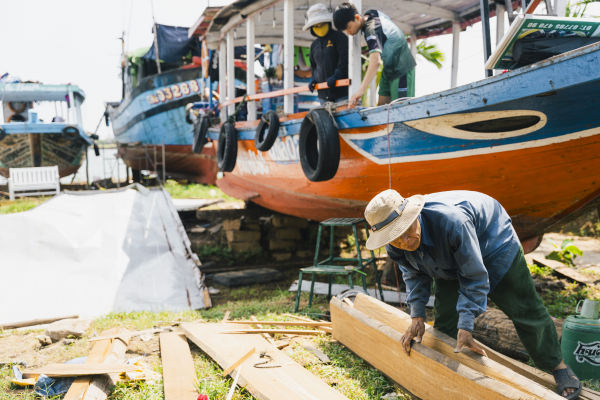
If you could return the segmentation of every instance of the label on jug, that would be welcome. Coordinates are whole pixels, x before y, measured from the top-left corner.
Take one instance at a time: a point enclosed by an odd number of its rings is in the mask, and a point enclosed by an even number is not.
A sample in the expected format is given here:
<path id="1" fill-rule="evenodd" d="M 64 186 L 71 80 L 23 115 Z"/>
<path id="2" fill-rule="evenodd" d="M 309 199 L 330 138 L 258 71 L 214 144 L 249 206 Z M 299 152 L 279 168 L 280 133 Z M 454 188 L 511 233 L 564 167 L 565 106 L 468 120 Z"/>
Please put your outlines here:
<path id="1" fill-rule="evenodd" d="M 587 362 L 595 366 L 600 366 L 600 341 L 589 343 L 585 343 L 579 342 L 577 347 L 573 354 L 576 356 L 576 362 L 582 363 Z"/>

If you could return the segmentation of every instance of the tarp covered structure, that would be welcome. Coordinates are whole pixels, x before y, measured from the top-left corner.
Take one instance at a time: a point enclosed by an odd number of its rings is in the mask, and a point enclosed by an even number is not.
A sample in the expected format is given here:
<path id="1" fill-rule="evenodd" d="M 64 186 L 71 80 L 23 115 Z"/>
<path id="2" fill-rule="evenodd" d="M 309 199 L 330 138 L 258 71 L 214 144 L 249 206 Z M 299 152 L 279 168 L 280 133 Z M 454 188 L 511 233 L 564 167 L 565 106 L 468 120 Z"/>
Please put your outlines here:
<path id="1" fill-rule="evenodd" d="M 157 43 L 159 59 L 168 63 L 174 63 L 179 62 L 191 51 L 193 56 L 201 57 L 200 44 L 197 38 L 188 38 L 188 28 L 171 26 L 156 24 L 157 32 Z M 153 44 L 146 54 L 141 58 L 148 60 L 156 60 L 155 49 Z"/>
<path id="2" fill-rule="evenodd" d="M 0 300 L 3 304 L 0 316 L 0 324 L 12 322 L 77 314 L 81 317 L 98 316 L 112 311 L 169 310 L 204 309 L 204 281 L 189 247 L 190 243 L 182 224 L 167 192 L 159 189 L 151 190 L 138 186 L 139 192 L 128 188 L 99 192 L 74 192 L 58 195 L 30 211 L 0 216 Z"/>

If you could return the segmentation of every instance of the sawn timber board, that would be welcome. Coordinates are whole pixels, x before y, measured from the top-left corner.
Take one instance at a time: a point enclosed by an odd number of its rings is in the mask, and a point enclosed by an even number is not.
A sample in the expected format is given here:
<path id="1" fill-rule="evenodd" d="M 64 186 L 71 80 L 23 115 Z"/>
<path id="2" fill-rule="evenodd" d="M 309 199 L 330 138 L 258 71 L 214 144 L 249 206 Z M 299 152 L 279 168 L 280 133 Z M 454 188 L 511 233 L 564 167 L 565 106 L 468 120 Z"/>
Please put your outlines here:
<path id="1" fill-rule="evenodd" d="M 495 379 L 516 389 L 527 393 L 539 399 L 558 400 L 564 398 L 546 387 L 523 376 L 503 365 L 487 357 L 482 356 L 470 350 L 464 350 L 459 353 L 453 353 L 456 346 L 456 340 L 426 324 L 426 332 L 423 337 L 422 344 L 480 373 Z M 411 324 L 411 317 L 402 311 L 364 294 L 358 294 L 353 305 L 354 309 L 363 313 L 369 317 L 383 323 L 402 334 L 406 331 Z"/>
<path id="2" fill-rule="evenodd" d="M 227 328 L 245 328 L 245 325 L 213 323 L 183 324 L 181 328 L 188 338 L 197 345 L 220 365 L 224 369 L 230 366 L 251 349 L 256 348 L 257 352 L 241 364 L 243 367 L 237 384 L 243 387 L 260 400 L 347 400 L 347 398 L 301 366 L 258 334 L 231 335 L 220 333 Z M 254 368 L 255 363 L 266 360 L 259 358 L 260 352 L 265 351 L 273 358 L 272 363 L 283 367 L 275 368 Z"/>
<path id="3" fill-rule="evenodd" d="M 164 396 L 165 400 L 195 400 L 198 395 L 195 384 L 196 380 L 196 373 L 187 338 L 178 332 L 160 333 L 160 351 L 162 366 L 164 389 Z"/>
<path id="4" fill-rule="evenodd" d="M 367 316 L 361 312 L 334 297 L 330 303 L 330 308 L 334 338 L 360 357 L 416 396 L 423 400 L 476 400 L 532 400 L 537 398 L 480 373 L 419 343 L 413 343 L 410 355 L 405 354 L 400 342 L 402 334 L 388 326 Z"/>

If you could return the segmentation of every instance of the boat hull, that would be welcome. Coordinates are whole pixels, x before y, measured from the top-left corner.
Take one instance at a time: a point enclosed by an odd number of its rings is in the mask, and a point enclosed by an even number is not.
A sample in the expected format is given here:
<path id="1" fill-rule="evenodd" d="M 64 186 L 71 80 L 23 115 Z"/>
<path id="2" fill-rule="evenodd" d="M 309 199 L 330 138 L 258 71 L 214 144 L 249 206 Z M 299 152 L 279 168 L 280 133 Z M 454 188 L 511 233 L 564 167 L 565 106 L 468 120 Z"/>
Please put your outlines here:
<path id="1" fill-rule="evenodd" d="M 522 242 L 539 240 L 539 236 L 556 224 L 598 203 L 600 199 L 600 117 L 597 111 L 600 89 L 600 75 L 593 66 L 598 64 L 600 46 L 594 45 L 515 71 L 466 86 L 396 104 L 389 111 L 389 129 L 387 106 L 372 109 L 343 111 L 336 114 L 340 137 L 341 159 L 338 171 L 334 178 L 325 182 L 312 182 L 306 179 L 299 161 L 298 134 L 302 118 L 283 122 L 275 145 L 268 153 L 257 152 L 253 144 L 254 128 L 247 123 L 238 125 L 238 155 L 236 168 L 217 183 L 229 194 L 244 193 L 256 203 L 280 212 L 314 220 L 322 220 L 333 217 L 358 217 L 374 195 L 391 187 L 406 196 L 452 190 L 470 190 L 485 193 L 497 199 L 508 212 Z M 490 126 L 499 119 L 512 126 L 499 129 Z M 211 137 L 216 138 L 217 133 L 211 130 Z"/>
<path id="2" fill-rule="evenodd" d="M 22 168 L 35 167 L 58 166 L 60 177 L 68 176 L 76 172 L 80 167 L 84 158 L 88 143 L 82 138 L 77 138 L 73 140 L 68 140 L 62 133 L 27 133 L 23 134 L 12 134 L 6 135 L 4 139 L 0 141 L 0 175 L 9 178 L 9 168 Z"/>
<path id="3" fill-rule="evenodd" d="M 201 70 L 197 68 L 164 72 L 156 76 L 144 79 L 118 107 L 108 107 L 116 141 L 119 147 L 119 153 L 127 165 L 136 170 L 154 170 L 154 146 L 159 154 L 156 161 L 161 162 L 160 146 L 165 145 L 165 167 L 167 176 L 179 179 L 188 179 L 197 183 L 215 184 L 217 169 L 215 153 L 211 146 L 205 148 L 200 155 L 192 153 L 191 147 L 193 140 L 193 126 L 186 121 L 185 105 L 200 100 L 201 80 Z"/>

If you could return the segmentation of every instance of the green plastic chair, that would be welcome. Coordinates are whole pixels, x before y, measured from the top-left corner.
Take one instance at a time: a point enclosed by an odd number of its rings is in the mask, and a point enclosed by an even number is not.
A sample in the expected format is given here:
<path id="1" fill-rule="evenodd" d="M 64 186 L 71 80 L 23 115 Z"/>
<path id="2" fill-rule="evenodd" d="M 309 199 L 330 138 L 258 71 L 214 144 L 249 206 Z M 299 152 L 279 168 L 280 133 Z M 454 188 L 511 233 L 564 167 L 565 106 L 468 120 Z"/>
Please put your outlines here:
<path id="1" fill-rule="evenodd" d="M 371 263 L 376 271 L 376 279 L 382 301 L 383 299 L 383 293 L 381 285 L 381 275 L 376 266 L 376 260 L 373 251 L 370 252 L 371 257 L 365 260 L 362 259 L 357 229 L 357 225 L 363 224 L 367 233 L 368 238 L 369 232 L 365 218 L 333 218 L 320 223 L 318 232 L 316 249 L 313 267 L 302 268 L 299 273 L 297 293 L 294 312 L 298 312 L 302 283 L 303 274 L 307 273 L 311 273 L 311 287 L 309 297 L 309 307 L 312 306 L 315 278 L 317 274 L 324 274 L 329 276 L 328 294 L 327 298 L 330 302 L 333 279 L 333 275 L 344 275 L 348 277 L 350 289 L 354 289 L 353 274 L 355 271 L 361 275 L 363 291 L 368 294 L 367 289 L 364 269 Z M 334 227 L 352 226 L 357 254 L 357 258 L 334 257 Z M 318 262 L 321 236 L 323 227 L 330 227 L 330 247 L 329 256 L 325 261 Z M 333 265 L 336 262 L 348 262 L 357 264 L 351 268 L 347 266 Z"/>

